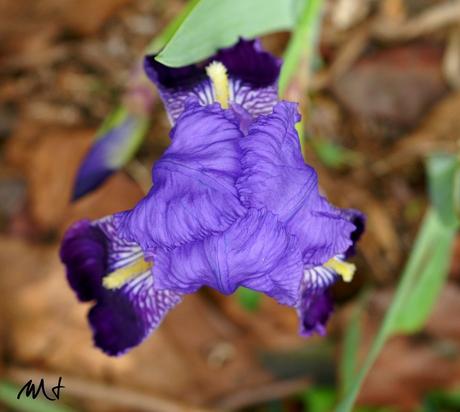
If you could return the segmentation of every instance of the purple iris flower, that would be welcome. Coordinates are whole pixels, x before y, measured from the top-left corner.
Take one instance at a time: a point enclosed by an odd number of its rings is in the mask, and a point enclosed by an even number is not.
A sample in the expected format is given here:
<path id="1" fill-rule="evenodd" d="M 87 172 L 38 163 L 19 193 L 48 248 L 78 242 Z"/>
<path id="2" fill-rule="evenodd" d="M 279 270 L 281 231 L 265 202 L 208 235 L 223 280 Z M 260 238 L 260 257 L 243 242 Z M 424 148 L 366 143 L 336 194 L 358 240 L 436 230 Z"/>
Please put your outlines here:
<path id="1" fill-rule="evenodd" d="M 96 345 L 110 355 L 118 355 L 138 344 L 160 323 L 164 316 L 185 294 L 194 292 L 208 285 L 224 294 L 231 294 L 240 286 L 267 294 L 279 302 L 296 308 L 300 319 L 300 333 L 307 336 L 315 332 L 322 334 L 333 307 L 328 288 L 342 276 L 346 280 L 352 276 L 353 266 L 346 262 L 364 228 L 364 217 L 359 211 L 335 208 L 319 193 L 316 171 L 304 163 L 295 126 L 300 119 L 296 104 L 278 100 L 276 92 L 280 61 L 261 49 L 257 42 L 242 40 L 233 47 L 220 51 L 204 64 L 178 68 L 168 68 L 155 61 L 151 55 L 146 58 L 146 72 L 158 87 L 174 126 L 170 135 L 172 143 L 154 167 L 152 174 L 153 186 L 149 193 L 131 210 L 93 222 L 78 222 L 67 231 L 61 247 L 61 257 L 67 268 L 68 281 L 81 301 L 97 301 L 88 315 Z M 209 64 L 218 61 L 216 73 L 212 73 Z M 213 103 L 223 95 L 224 104 Z"/>

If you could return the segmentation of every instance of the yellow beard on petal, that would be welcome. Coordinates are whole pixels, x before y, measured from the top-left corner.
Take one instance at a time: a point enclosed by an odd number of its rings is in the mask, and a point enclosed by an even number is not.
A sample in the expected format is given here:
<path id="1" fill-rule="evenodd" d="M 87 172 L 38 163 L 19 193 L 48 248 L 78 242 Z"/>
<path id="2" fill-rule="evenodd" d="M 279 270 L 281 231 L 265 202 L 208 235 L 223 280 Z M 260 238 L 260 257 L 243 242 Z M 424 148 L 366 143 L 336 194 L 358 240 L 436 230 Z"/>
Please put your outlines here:
<path id="1" fill-rule="evenodd" d="M 335 271 L 339 275 L 340 275 L 345 282 L 351 282 L 352 279 L 356 270 L 356 266 L 354 264 L 342 261 L 335 258 L 332 258 L 323 265 Z"/>
<path id="2" fill-rule="evenodd" d="M 206 72 L 212 83 L 214 90 L 215 97 L 217 102 L 219 102 L 224 109 L 228 108 L 229 94 L 229 85 L 227 73 L 227 69 L 221 62 L 213 61 L 206 68 Z"/>
<path id="3" fill-rule="evenodd" d="M 111 290 L 120 288 L 124 285 L 129 281 L 143 274 L 147 271 L 149 271 L 152 266 L 151 262 L 146 262 L 142 257 L 130 265 L 119 269 L 111 273 L 103 278 L 103 286 L 107 289 Z"/>

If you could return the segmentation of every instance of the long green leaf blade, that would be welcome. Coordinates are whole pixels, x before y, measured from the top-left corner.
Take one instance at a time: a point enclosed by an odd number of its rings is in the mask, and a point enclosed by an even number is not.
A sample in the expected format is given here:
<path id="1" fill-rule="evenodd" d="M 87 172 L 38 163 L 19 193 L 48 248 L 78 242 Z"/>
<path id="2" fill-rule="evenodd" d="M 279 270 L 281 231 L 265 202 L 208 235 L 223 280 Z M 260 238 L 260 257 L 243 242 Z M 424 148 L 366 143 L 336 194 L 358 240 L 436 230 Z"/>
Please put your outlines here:
<path id="1" fill-rule="evenodd" d="M 156 58 L 159 62 L 172 67 L 178 67 L 188 65 L 202 60 L 214 54 L 217 49 L 227 47 L 237 42 L 239 37 L 252 38 L 275 31 L 288 30 L 295 24 L 296 0 L 201 0 L 193 9 L 163 49 Z"/>
<path id="2" fill-rule="evenodd" d="M 359 305 L 355 308 L 345 334 L 342 350 L 340 369 L 340 378 L 342 390 L 342 393 L 346 393 L 351 386 L 357 370 L 357 352 L 361 335 L 361 321 L 362 305 Z"/>
<path id="3" fill-rule="evenodd" d="M 412 252 L 402 275 L 392 303 L 387 312 L 381 327 L 374 341 L 370 351 L 360 370 L 354 379 L 353 383 L 342 402 L 338 406 L 335 412 L 347 412 L 351 411 L 363 382 L 367 374 L 383 348 L 386 341 L 392 334 L 404 330 L 403 324 L 401 320 L 401 315 L 406 309 L 406 304 L 419 301 L 420 296 L 425 296 L 426 291 L 417 288 L 417 281 L 420 280 L 420 271 L 432 256 L 433 238 L 439 240 L 438 234 L 444 239 L 441 246 L 441 250 L 445 253 L 448 243 L 449 236 L 441 230 L 448 230 L 440 221 L 436 212 L 431 208 L 427 213 L 421 228 L 419 232 Z M 431 305 L 420 317 L 418 317 L 412 326 L 411 330 L 415 330 L 414 325 L 421 327 L 431 309 Z M 417 294 L 412 302 L 412 294 L 415 290 Z M 438 295 L 434 292 L 430 299 L 433 300 Z M 424 284 L 429 283 L 424 279 Z"/>
<path id="4" fill-rule="evenodd" d="M 280 75 L 279 86 L 280 95 L 283 96 L 291 80 L 298 69 L 301 59 L 305 59 L 310 67 L 312 64 L 312 57 L 316 44 L 317 37 L 321 19 L 321 13 L 323 0 L 309 0 L 300 3 L 304 6 L 301 11 L 300 18 L 295 24 L 295 29 L 293 33 L 287 49 L 284 55 L 284 61 Z M 308 77 L 309 73 L 297 73 L 297 75 Z M 306 69 L 301 65 L 302 69 L 308 70 L 308 66 Z"/>
<path id="5" fill-rule="evenodd" d="M 430 241 L 425 249 L 424 259 L 419 262 L 418 271 L 416 280 L 412 286 L 410 295 L 404 303 L 403 310 L 400 311 L 396 317 L 392 326 L 392 333 L 414 333 L 421 329 L 429 316 L 443 286 L 447 277 L 452 254 L 454 236 L 456 231 L 455 227 L 449 226 L 445 226 L 441 221 L 438 215 L 433 216 L 434 226 L 430 233 Z"/>
<path id="6" fill-rule="evenodd" d="M 438 213 L 444 224 L 454 226 L 458 225 L 460 217 L 458 213 L 456 202 L 459 191 L 459 183 L 458 179 L 460 168 L 460 160 L 458 156 L 453 154 L 437 154 L 430 157 L 427 162 L 427 169 L 429 177 L 429 189 L 431 202 Z"/>

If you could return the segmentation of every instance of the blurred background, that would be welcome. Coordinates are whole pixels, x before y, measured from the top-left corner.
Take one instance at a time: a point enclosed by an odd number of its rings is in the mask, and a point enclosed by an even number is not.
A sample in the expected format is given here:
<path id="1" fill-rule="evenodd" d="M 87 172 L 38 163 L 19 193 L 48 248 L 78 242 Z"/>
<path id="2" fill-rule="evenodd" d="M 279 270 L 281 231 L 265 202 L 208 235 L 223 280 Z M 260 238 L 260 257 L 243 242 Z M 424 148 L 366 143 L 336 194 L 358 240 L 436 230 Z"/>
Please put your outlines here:
<path id="1" fill-rule="evenodd" d="M 0 0 L 0 410 L 53 411 L 176 411 L 217 410 L 265 411 L 330 411 L 338 394 L 342 344 L 354 307 L 363 307 L 359 340 L 355 344 L 359 358 L 366 353 L 388 306 L 429 201 L 424 159 L 433 152 L 459 152 L 460 125 L 460 0 L 326 0 L 314 68 L 303 96 L 306 134 L 305 157 L 318 171 L 323 190 L 337 206 L 359 208 L 368 215 L 368 228 L 354 260 L 358 270 L 352 284 L 338 284 L 333 291 L 337 306 L 327 338 L 298 338 L 296 312 L 265 298 L 225 297 L 208 290 L 189 296 L 168 315 L 163 325 L 144 343 L 122 358 L 109 358 L 93 347 L 86 319 L 88 305 L 79 304 L 68 286 L 58 256 L 59 240 L 69 223 L 82 218 L 97 218 L 135 205 L 150 184 L 150 167 L 169 144 L 169 123 L 155 90 L 149 132 L 135 157 L 95 191 L 71 203 L 76 173 L 102 122 L 123 99 L 133 70 L 150 41 L 184 8 L 184 0 Z M 447 280 L 425 328 L 415 334 L 391 338 L 365 382 L 358 400 L 361 411 L 460 411 L 460 347 L 460 239 L 456 240 Z M 61 375 L 64 387 L 59 402 L 21 404 L 15 399 L 18 389 L 31 378 L 38 383 L 44 377 L 47 387 L 54 386 Z M 289 33 L 278 33 L 263 37 L 264 46 L 281 57 L 289 39 Z"/>

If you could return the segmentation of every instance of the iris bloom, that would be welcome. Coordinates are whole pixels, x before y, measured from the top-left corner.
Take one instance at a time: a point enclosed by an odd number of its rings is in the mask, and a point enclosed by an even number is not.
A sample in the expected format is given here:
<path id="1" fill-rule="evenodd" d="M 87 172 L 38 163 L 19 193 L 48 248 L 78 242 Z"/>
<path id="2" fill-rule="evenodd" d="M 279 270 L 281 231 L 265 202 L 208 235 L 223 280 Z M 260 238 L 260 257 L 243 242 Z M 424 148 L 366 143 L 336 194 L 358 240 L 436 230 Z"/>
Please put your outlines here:
<path id="1" fill-rule="evenodd" d="M 266 294 L 281 303 L 296 308 L 300 319 L 300 334 L 307 336 L 315 332 L 323 334 L 332 309 L 329 287 L 341 277 L 348 281 L 353 276 L 354 266 L 346 261 L 364 227 L 364 219 L 360 211 L 335 209 L 319 192 L 316 171 L 304 163 L 295 126 L 300 119 L 296 104 L 277 100 L 277 82 L 281 62 L 261 49 L 257 42 L 242 40 L 234 46 L 220 51 L 206 63 L 180 68 L 167 68 L 147 55 L 145 66 L 148 75 L 158 87 L 174 126 L 170 135 L 172 143 L 152 170 L 153 188 L 133 209 L 95 221 L 79 221 L 68 230 L 62 243 L 61 257 L 66 266 L 69 283 L 82 301 L 96 301 L 88 315 L 96 345 L 110 355 L 119 355 L 138 344 L 156 328 L 169 310 L 180 302 L 182 296 L 207 286 L 229 295 L 241 286 Z"/>

